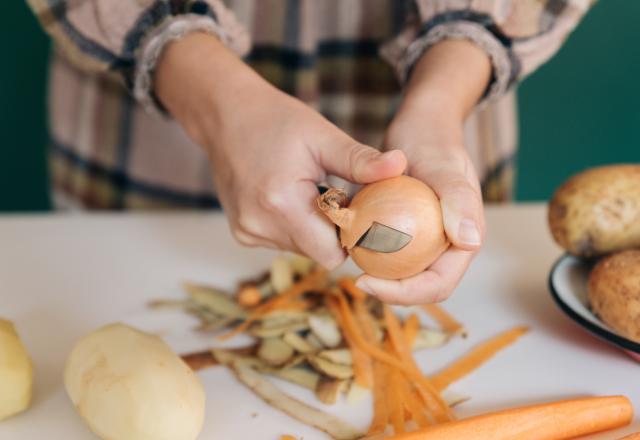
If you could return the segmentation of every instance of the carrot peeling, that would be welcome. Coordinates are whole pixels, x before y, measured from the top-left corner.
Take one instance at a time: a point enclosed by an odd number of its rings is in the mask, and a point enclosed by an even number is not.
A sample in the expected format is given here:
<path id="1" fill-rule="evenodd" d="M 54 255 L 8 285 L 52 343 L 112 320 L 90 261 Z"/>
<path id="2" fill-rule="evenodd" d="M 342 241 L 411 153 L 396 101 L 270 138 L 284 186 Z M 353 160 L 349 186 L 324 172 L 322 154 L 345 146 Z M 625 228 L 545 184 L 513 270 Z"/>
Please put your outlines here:
<path id="1" fill-rule="evenodd" d="M 388 385 L 387 381 L 388 377 L 388 373 L 386 365 L 380 362 L 374 361 L 373 366 L 374 375 L 373 392 L 373 417 L 366 435 L 374 435 L 383 433 L 385 431 L 389 421 L 389 413 L 387 405 L 388 389 Z"/>
<path id="2" fill-rule="evenodd" d="M 342 289 L 348 294 L 355 300 L 363 300 L 366 298 L 367 294 L 356 286 L 354 280 L 351 278 L 342 278 L 337 281 L 338 286 Z"/>
<path id="3" fill-rule="evenodd" d="M 365 388 L 372 389 L 374 380 L 371 357 L 359 347 L 353 339 L 352 335 L 344 330 L 345 325 L 342 315 L 336 305 L 328 300 L 327 305 L 338 325 L 343 330 L 342 332 L 351 352 L 354 374 L 354 379 L 355 383 Z M 331 298 L 328 294 L 326 298 Z"/>
<path id="4" fill-rule="evenodd" d="M 251 324 L 269 312 L 277 309 L 281 307 L 310 290 L 324 284 L 326 280 L 326 271 L 315 271 L 308 275 L 283 293 L 275 296 L 260 305 L 256 307 L 246 319 L 232 330 L 222 335 L 218 336 L 218 340 L 226 340 L 247 330 Z"/>
<path id="5" fill-rule="evenodd" d="M 402 393 L 402 382 L 403 380 L 401 372 L 396 369 L 389 369 L 389 388 L 387 397 L 389 409 L 389 418 L 395 434 L 405 433 L 405 411 Z"/>
<path id="6" fill-rule="evenodd" d="M 443 308 L 439 305 L 435 303 L 430 304 L 425 304 L 421 306 L 431 318 L 436 321 L 442 330 L 451 334 L 461 334 L 462 336 L 466 336 L 466 332 L 465 327 Z"/>
<path id="7" fill-rule="evenodd" d="M 528 328 L 520 326 L 513 328 L 494 337 L 474 348 L 467 354 L 435 375 L 431 376 L 432 382 L 438 390 L 442 390 L 448 387 L 452 383 L 467 375 L 479 367 L 495 355 L 495 354 L 513 343 L 520 337 L 528 331 Z"/>
<path id="8" fill-rule="evenodd" d="M 427 377 L 423 375 L 414 359 L 410 348 L 407 344 L 398 319 L 389 306 L 384 305 L 384 317 L 387 330 L 392 347 L 396 352 L 402 363 L 409 371 L 410 376 L 419 380 L 416 384 L 418 390 L 428 408 L 432 413 L 437 422 L 442 422 L 454 419 L 452 411 L 440 395 L 439 392 Z"/>
<path id="9" fill-rule="evenodd" d="M 426 399 L 428 396 L 431 403 L 435 400 L 435 407 L 441 409 L 436 416 L 442 418 L 439 413 L 444 412 L 445 418 L 452 419 L 453 415 L 450 409 L 446 404 L 428 379 L 418 371 L 406 365 L 395 357 L 374 345 L 370 344 L 363 338 L 351 313 L 349 306 L 341 291 L 338 294 L 329 299 L 329 302 L 333 301 L 337 301 L 342 318 L 345 326 L 344 331 L 351 334 L 354 342 L 364 351 L 374 358 L 391 366 L 400 370 L 412 380 Z"/>
<path id="10" fill-rule="evenodd" d="M 425 429 L 393 436 L 392 440 L 474 440 L 497 439 L 524 440 L 555 440 L 568 439 L 625 426 L 631 422 L 633 415 L 633 408 L 629 400 L 622 396 L 607 396 L 559 401 L 505 410 L 433 426 Z"/>
<path id="11" fill-rule="evenodd" d="M 418 316 L 415 314 L 411 314 L 405 321 L 403 326 L 403 330 L 404 336 L 406 343 L 409 347 L 412 347 L 420 329 L 420 322 Z"/>

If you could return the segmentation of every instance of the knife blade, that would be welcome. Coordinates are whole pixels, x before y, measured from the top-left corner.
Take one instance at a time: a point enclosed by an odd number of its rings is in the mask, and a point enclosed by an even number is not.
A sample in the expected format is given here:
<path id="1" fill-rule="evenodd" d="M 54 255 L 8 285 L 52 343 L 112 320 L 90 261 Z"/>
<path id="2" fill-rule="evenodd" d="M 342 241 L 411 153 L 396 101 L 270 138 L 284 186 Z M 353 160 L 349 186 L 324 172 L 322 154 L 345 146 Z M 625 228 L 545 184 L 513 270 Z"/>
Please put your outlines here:
<path id="1" fill-rule="evenodd" d="M 386 253 L 390 253 L 398 251 L 406 246 L 410 242 L 413 237 L 410 235 L 385 225 L 377 222 L 373 222 L 372 225 L 358 241 L 355 246 L 357 246 L 377 252 Z"/>

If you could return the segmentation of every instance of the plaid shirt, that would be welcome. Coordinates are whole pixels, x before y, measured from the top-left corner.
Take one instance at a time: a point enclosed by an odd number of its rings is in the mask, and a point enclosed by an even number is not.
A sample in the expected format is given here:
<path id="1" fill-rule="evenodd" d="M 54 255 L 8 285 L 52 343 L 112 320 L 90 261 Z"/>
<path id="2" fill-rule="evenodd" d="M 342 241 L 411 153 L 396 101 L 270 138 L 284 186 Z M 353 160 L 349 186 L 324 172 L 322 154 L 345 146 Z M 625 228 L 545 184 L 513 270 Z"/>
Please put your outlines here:
<path id="1" fill-rule="evenodd" d="M 511 195 L 517 134 L 513 86 L 554 54 L 590 6 L 591 0 L 229 0 L 67 0 L 27 0 L 42 24 L 56 42 L 50 77 L 50 161 L 55 203 L 59 206 L 112 209 L 171 207 L 218 207 L 208 162 L 202 149 L 190 141 L 177 123 L 154 108 L 152 73 L 164 45 L 192 31 L 211 32 L 274 85 L 309 104 L 350 135 L 367 145 L 379 145 L 400 98 L 402 85 L 416 62 L 429 47 L 446 38 L 463 38 L 472 41 L 488 53 L 493 67 L 492 81 L 485 97 L 465 123 L 465 142 L 482 182 L 486 201 L 507 200 Z"/>

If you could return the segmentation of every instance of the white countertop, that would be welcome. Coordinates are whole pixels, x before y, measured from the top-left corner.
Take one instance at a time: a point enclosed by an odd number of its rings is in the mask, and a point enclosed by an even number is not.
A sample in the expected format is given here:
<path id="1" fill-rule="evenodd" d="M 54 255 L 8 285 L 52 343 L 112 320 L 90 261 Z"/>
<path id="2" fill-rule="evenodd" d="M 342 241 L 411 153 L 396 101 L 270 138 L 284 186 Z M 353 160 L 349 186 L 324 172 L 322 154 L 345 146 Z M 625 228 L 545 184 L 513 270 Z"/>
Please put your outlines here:
<path id="1" fill-rule="evenodd" d="M 121 320 L 160 334 L 180 353 L 205 348 L 214 341 L 192 333 L 193 320 L 177 312 L 146 310 L 145 302 L 158 297 L 181 297 L 179 285 L 182 280 L 203 281 L 230 288 L 239 278 L 252 275 L 267 267 L 274 252 L 239 247 L 231 238 L 223 216 L 214 214 L 192 213 L 184 214 L 130 214 L 12 216 L 0 217 L 0 316 L 13 320 L 35 362 L 36 392 L 32 408 L 18 416 L 0 423 L 0 440 L 95 439 L 76 414 L 63 391 L 62 376 L 64 361 L 75 341 L 84 334 L 105 323 Z M 512 406 L 561 398 L 601 394 L 626 394 L 640 413 L 640 364 L 583 331 L 559 311 L 548 293 L 547 278 L 552 263 L 561 253 L 547 233 L 545 208 L 541 204 L 487 208 L 488 240 L 446 308 L 467 325 L 471 337 L 455 341 L 440 349 L 421 352 L 418 359 L 425 371 L 434 371 L 482 340 L 515 325 L 528 324 L 533 330 L 477 371 L 451 388 L 473 398 L 456 410 L 461 417 Z M 213 368 L 199 373 L 207 390 L 207 416 L 201 439 L 255 439 L 276 440 L 283 433 L 301 436 L 309 440 L 327 437 L 272 409 L 239 385 L 225 368 Z M 363 427 L 371 415 L 368 401 L 352 406 L 342 402 L 328 409 Z M 596 439 L 616 439 L 627 433 L 640 430 L 638 417 L 632 427 L 591 438 Z M 314 403 L 310 392 L 294 389 L 295 395 Z"/>

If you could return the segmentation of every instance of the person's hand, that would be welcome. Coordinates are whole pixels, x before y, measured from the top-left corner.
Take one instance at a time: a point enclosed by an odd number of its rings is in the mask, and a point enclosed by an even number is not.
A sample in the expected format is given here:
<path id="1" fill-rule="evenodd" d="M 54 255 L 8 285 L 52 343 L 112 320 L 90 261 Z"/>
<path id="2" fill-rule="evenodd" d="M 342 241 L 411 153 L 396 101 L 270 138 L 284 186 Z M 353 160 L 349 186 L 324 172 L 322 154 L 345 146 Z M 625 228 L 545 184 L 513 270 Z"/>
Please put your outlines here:
<path id="1" fill-rule="evenodd" d="M 481 190 L 474 168 L 463 144 L 463 123 L 466 116 L 486 87 L 490 71 L 489 64 L 484 53 L 470 43 L 463 41 L 446 41 L 437 45 L 425 54 L 416 68 L 401 107 L 388 129 L 385 144 L 386 149 L 400 149 L 406 154 L 408 161 L 408 174 L 423 181 L 434 190 L 440 199 L 445 231 L 451 245 L 427 270 L 413 277 L 397 281 L 378 279 L 364 274 L 358 281 L 358 286 L 385 302 L 407 305 L 442 301 L 448 297 L 460 281 L 475 254 L 480 248 L 485 232 Z"/>
<path id="2" fill-rule="evenodd" d="M 210 157 L 217 194 L 228 217 L 232 232 L 239 242 L 248 246 L 263 246 L 293 251 L 307 255 L 329 269 L 344 261 L 345 254 L 338 241 L 335 228 L 316 208 L 317 184 L 325 179 L 326 174 L 332 174 L 356 183 L 366 183 L 402 174 L 406 166 L 405 156 L 399 151 L 383 153 L 356 142 L 308 106 L 271 86 L 212 37 L 204 34 L 194 34 L 169 46 L 165 51 L 156 75 L 156 91 L 163 103 L 197 143 L 205 148 Z"/>

